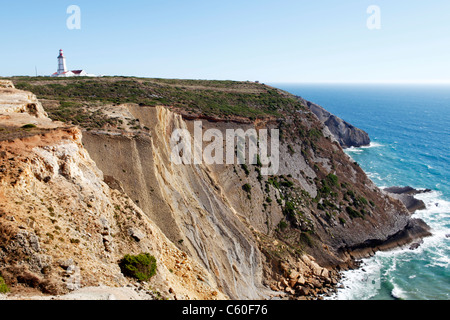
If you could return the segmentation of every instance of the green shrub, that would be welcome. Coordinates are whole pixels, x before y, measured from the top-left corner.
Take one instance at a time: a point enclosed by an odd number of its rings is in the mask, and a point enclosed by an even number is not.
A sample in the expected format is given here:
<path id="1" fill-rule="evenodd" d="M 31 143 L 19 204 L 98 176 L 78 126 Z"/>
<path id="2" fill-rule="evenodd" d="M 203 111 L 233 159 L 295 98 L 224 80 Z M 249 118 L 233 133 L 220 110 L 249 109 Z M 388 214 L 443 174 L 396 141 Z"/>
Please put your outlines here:
<path id="1" fill-rule="evenodd" d="M 327 175 L 327 179 L 331 184 L 332 185 L 336 187 L 339 187 L 339 183 L 338 178 L 336 175 L 330 173 L 330 174 Z"/>
<path id="2" fill-rule="evenodd" d="M 280 184 L 279 183 L 276 179 L 277 178 L 269 178 L 268 181 L 268 183 L 272 185 L 276 188 L 278 189 L 280 188 Z"/>
<path id="3" fill-rule="evenodd" d="M 361 196 L 359 199 L 359 201 L 365 205 L 368 205 L 368 203 L 367 199 Z"/>
<path id="4" fill-rule="evenodd" d="M 331 193 L 331 189 L 326 181 L 327 180 L 322 180 L 322 186 L 319 190 L 320 195 L 325 196 L 329 195 Z"/>
<path id="5" fill-rule="evenodd" d="M 296 209 L 294 203 L 287 201 L 283 210 L 284 215 L 285 215 L 289 217 L 294 217 L 296 213 Z"/>
<path id="6" fill-rule="evenodd" d="M 252 188 L 250 184 L 247 183 L 243 185 L 242 188 L 245 192 L 250 193 Z"/>
<path id="7" fill-rule="evenodd" d="M 10 290 L 6 283 L 5 282 L 3 278 L 3 277 L 0 276 L 0 293 L 8 293 Z"/>
<path id="8" fill-rule="evenodd" d="M 288 188 L 291 188 L 294 184 L 293 182 L 288 180 L 285 180 L 281 182 L 281 185 Z"/>
<path id="9" fill-rule="evenodd" d="M 248 168 L 246 164 L 241 164 L 241 167 L 244 171 L 247 176 L 250 174 L 250 170 L 249 172 Z"/>
<path id="10" fill-rule="evenodd" d="M 362 218 L 364 216 L 361 213 L 350 207 L 347 207 L 346 210 L 350 217 L 353 218 L 358 218 L 358 217 Z"/>
<path id="11" fill-rule="evenodd" d="M 36 125 L 32 124 L 27 124 L 25 125 L 24 125 L 20 128 L 27 129 L 36 128 Z"/>
<path id="12" fill-rule="evenodd" d="M 256 158 L 257 161 L 256 162 L 257 167 L 262 167 L 262 163 L 261 162 L 260 157 L 257 153 Z"/>
<path id="13" fill-rule="evenodd" d="M 312 128 L 309 132 L 309 137 L 317 139 L 323 136 L 322 132 L 319 130 L 315 128 Z"/>
<path id="14" fill-rule="evenodd" d="M 288 225 L 287 222 L 286 222 L 283 220 L 281 220 L 278 225 L 278 228 L 282 231 L 286 229 Z"/>
<path id="15" fill-rule="evenodd" d="M 143 253 L 134 256 L 132 255 L 125 255 L 124 258 L 120 261 L 119 265 L 123 274 L 126 276 L 132 277 L 137 279 L 140 281 L 146 281 L 156 274 L 156 270 L 157 266 L 155 257 L 147 253 Z"/>

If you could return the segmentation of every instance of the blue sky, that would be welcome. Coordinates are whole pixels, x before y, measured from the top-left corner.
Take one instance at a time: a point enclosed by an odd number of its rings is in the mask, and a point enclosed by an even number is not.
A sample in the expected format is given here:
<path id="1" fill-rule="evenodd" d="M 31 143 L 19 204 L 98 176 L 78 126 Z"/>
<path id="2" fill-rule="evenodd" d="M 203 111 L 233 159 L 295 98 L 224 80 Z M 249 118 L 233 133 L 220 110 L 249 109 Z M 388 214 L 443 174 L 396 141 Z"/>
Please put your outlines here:
<path id="1" fill-rule="evenodd" d="M 225 1 L 211 0 L 83 1 L 79 0 L 29 1 L 16 0 L 0 2 L 0 26 L 2 33 L 0 56 L 0 76 L 34 75 L 36 66 L 40 75 L 49 75 L 56 71 L 58 50 L 62 48 L 66 54 L 68 69 L 84 69 L 94 74 L 171 78 L 253 80 L 268 82 L 450 82 L 450 0 L 398 0 L 394 1 L 376 0 L 320 0 L 316 1 L 290 0 L 231 0 Z M 66 12 L 68 5 L 78 5 L 81 10 L 81 30 L 69 30 L 65 24 L 69 16 Z M 377 5 L 381 10 L 381 30 L 368 30 L 366 23 L 370 15 L 366 12 L 369 5 Z"/>

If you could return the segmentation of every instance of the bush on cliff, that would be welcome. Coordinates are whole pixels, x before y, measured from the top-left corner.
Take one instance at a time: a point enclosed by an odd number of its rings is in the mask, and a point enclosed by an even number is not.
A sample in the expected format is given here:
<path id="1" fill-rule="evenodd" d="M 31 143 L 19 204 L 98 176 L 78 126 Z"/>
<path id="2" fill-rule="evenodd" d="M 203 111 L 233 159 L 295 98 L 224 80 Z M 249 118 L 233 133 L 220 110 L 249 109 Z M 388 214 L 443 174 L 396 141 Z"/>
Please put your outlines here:
<path id="1" fill-rule="evenodd" d="M 250 184 L 247 183 L 243 185 L 242 188 L 245 192 L 250 193 L 252 188 Z"/>
<path id="2" fill-rule="evenodd" d="M 147 253 L 142 253 L 138 255 L 125 255 L 123 259 L 120 261 L 119 265 L 123 274 L 126 276 L 132 277 L 137 279 L 140 281 L 146 281 L 156 274 L 156 270 L 157 266 L 155 257 Z"/>
<path id="3" fill-rule="evenodd" d="M 27 125 L 23 125 L 21 128 L 25 129 L 29 129 L 36 128 L 36 125 L 34 124 L 25 124 Z"/>
<path id="4" fill-rule="evenodd" d="M 2 277 L 0 275 L 0 293 L 6 293 L 10 291 L 9 287 L 7 285 Z"/>

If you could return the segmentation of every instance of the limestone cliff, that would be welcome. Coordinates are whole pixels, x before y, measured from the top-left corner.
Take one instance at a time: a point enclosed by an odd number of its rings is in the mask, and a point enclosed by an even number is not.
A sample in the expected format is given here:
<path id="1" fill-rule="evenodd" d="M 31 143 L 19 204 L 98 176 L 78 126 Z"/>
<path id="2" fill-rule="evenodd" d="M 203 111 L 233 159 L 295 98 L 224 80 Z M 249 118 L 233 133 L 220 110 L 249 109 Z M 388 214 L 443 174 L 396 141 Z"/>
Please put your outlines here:
<path id="1" fill-rule="evenodd" d="M 389 248 L 411 241 L 397 234 L 410 226 L 410 214 L 403 205 L 378 189 L 357 165 L 344 153 L 339 145 L 325 135 L 325 129 L 315 118 L 309 117 L 310 129 L 324 130 L 317 139 L 313 147 L 287 137 L 281 146 L 281 161 L 279 174 L 275 177 L 261 177 L 258 165 L 250 165 L 245 169 L 239 165 L 173 164 L 170 160 L 169 138 L 175 128 L 185 128 L 193 132 L 193 118 L 182 116 L 166 107 L 141 107 L 127 104 L 127 110 L 142 126 L 151 127 L 143 134 L 128 136 L 89 131 L 84 134 L 83 143 L 99 167 L 108 175 L 119 181 L 127 193 L 179 248 L 185 250 L 215 276 L 220 288 L 232 298 L 254 299 L 267 297 L 272 294 L 267 289 L 280 290 L 297 295 L 307 295 L 311 287 L 321 290 L 336 280 L 335 266 L 352 266 L 353 258 L 366 256 L 381 248 Z M 228 129 L 246 129 L 262 126 L 258 122 L 246 124 L 215 120 L 203 122 L 204 129 L 213 128 L 224 133 Z M 251 197 L 242 187 L 245 183 L 251 186 Z M 289 277 L 292 271 L 301 276 L 294 281 Z M 419 224 L 417 237 L 426 233 Z M 334 184 L 326 182 L 333 176 L 338 180 Z M 266 123 L 268 127 L 278 125 Z"/>
<path id="2" fill-rule="evenodd" d="M 66 80 L 53 96 L 46 96 L 44 104 L 58 120 L 68 112 L 71 105 L 82 111 L 76 117 L 81 129 L 54 122 L 36 122 L 38 127 L 31 129 L 20 128 L 27 118 L 13 129 L 15 110 L 8 109 L 2 117 L 8 122 L 1 143 L 2 169 L 0 196 L 5 196 L 0 222 L 6 236 L 1 239 L 0 271 L 11 285 L 24 281 L 45 290 L 55 287 L 64 288 L 63 282 L 68 280 L 66 259 L 72 259 L 71 268 L 79 267 L 83 286 L 103 284 L 120 287 L 127 283 L 117 266 L 118 258 L 129 252 L 150 251 L 161 264 L 161 271 L 151 284 L 170 297 L 201 298 L 264 299 L 275 295 L 310 298 L 331 290 L 338 280 L 338 271 L 353 266 L 356 258 L 372 254 L 377 250 L 391 248 L 428 234 L 427 228 L 420 220 L 412 219 L 411 214 L 401 202 L 375 186 L 359 166 L 348 157 L 333 134 L 307 106 L 284 92 L 260 84 L 192 81 L 128 80 L 114 79 L 94 80 L 98 82 L 94 88 L 88 80 Z M 280 131 L 280 166 L 277 175 L 262 176 L 263 164 L 176 164 L 170 161 L 171 151 L 170 139 L 174 129 L 184 129 L 193 134 L 195 120 L 202 120 L 203 130 L 214 129 L 224 136 L 228 129 L 275 129 Z M 65 90 L 73 90 L 70 81 L 77 81 L 76 90 L 95 90 L 98 97 L 110 99 L 109 92 L 115 92 L 114 103 L 102 104 L 88 100 L 60 101 L 56 99 Z M 123 91 L 144 97 L 174 104 L 119 103 Z M 25 281 L 24 272 L 32 272 L 37 280 Z M 45 93 L 48 80 L 44 79 L 37 89 Z M 187 101 L 198 108 L 182 106 Z M 243 103 L 249 107 L 241 111 Z"/>
<path id="3" fill-rule="evenodd" d="M 47 116 L 41 104 L 37 99 L 35 95 L 30 92 L 15 89 L 12 82 L 3 80 L 0 84 L 0 112 L 5 113 L 24 113 L 28 115 L 31 115 L 37 118 L 46 118 Z"/>
<path id="4" fill-rule="evenodd" d="M 109 188 L 104 182 L 103 174 L 91 159 L 81 142 L 82 135 L 79 128 L 62 126 L 46 130 L 38 127 L 26 137 L 22 137 L 21 131 L 30 129 L 9 126 L 1 129 L 9 131 L 8 140 L 0 140 L 0 273 L 12 289 L 13 294 L 19 294 L 26 298 L 26 287 L 35 288 L 44 293 L 56 295 L 90 286 L 126 287 L 134 282 L 122 274 L 117 262 L 126 254 L 135 254 L 147 252 L 155 256 L 157 263 L 157 274 L 140 293 L 140 298 L 213 299 L 225 299 L 225 295 L 217 289 L 214 279 L 202 266 L 173 245 L 161 231 L 126 194 Z M 1 110 L 1 117 L 13 116 L 21 110 Z M 17 92 L 20 96 L 33 97 L 29 92 Z M 30 122 L 34 115 L 28 114 Z M 30 97 L 30 103 L 35 101 Z M 37 294 L 33 291 L 28 294 Z"/>
<path id="5" fill-rule="evenodd" d="M 316 104 L 306 100 L 300 97 L 297 98 L 304 103 L 318 118 L 330 131 L 343 148 L 356 147 L 365 146 L 370 144 L 370 138 L 368 134 L 364 131 L 352 125 L 326 110 L 322 107 Z"/>

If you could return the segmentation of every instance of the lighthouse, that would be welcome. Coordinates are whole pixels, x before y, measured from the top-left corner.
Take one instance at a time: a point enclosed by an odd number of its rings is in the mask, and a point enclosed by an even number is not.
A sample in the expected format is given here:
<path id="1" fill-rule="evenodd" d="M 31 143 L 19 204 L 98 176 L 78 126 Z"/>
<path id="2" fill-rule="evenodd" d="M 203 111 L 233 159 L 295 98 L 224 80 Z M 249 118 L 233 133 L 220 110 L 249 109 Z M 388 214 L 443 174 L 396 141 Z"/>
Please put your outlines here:
<path id="1" fill-rule="evenodd" d="M 58 67 L 57 72 L 54 73 L 50 76 L 55 77 L 87 77 L 95 77 L 97 76 L 93 74 L 89 74 L 84 70 L 74 70 L 68 71 L 67 68 L 66 63 L 66 59 L 65 57 L 62 49 L 60 49 L 59 52 L 59 56 L 57 57 L 58 63 Z"/>
<path id="2" fill-rule="evenodd" d="M 58 66 L 57 73 L 58 75 L 63 74 L 64 74 L 67 72 L 66 63 L 66 59 L 64 56 L 63 51 L 64 50 L 60 49 L 59 54 L 58 58 L 57 56 L 58 62 Z"/>

